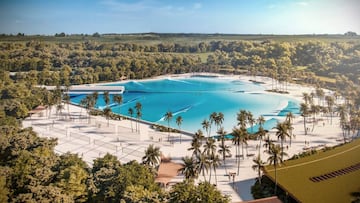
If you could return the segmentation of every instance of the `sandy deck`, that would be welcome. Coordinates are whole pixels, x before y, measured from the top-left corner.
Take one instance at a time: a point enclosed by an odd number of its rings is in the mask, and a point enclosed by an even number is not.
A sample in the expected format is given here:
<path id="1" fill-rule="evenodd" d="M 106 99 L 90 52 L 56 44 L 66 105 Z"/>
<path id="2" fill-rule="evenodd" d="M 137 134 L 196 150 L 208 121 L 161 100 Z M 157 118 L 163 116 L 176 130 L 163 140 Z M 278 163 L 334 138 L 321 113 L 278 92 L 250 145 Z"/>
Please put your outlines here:
<path id="1" fill-rule="evenodd" d="M 160 147 L 161 152 L 175 163 L 181 163 L 181 158 L 187 155 L 191 155 L 192 152 L 187 150 L 190 146 L 191 141 L 191 137 L 186 135 L 182 135 L 182 144 L 179 143 L 179 134 L 171 134 L 171 140 L 176 141 L 172 143 L 167 142 L 167 133 L 156 132 L 149 125 L 141 124 L 139 132 L 135 132 L 135 122 L 127 120 L 117 121 L 110 120 L 109 125 L 104 117 L 91 117 L 90 122 L 85 110 L 75 105 L 69 105 L 69 111 L 71 119 L 69 118 L 66 105 L 63 111 L 64 116 L 56 115 L 56 109 L 52 108 L 51 114 L 45 110 L 40 113 L 35 114 L 30 118 L 25 119 L 23 123 L 24 127 L 32 127 L 42 137 L 53 137 L 58 138 L 58 144 L 55 148 L 57 153 L 63 153 L 70 152 L 79 154 L 90 166 L 95 158 L 102 157 L 106 152 L 117 156 L 123 164 L 131 160 L 136 160 L 140 162 L 146 148 L 151 144 Z M 286 151 L 290 157 L 293 155 L 308 149 L 336 145 L 342 142 L 342 133 L 339 127 L 339 117 L 334 117 L 331 125 L 328 117 L 319 117 L 320 121 L 316 123 L 313 130 L 313 124 L 309 122 L 307 125 L 311 129 L 306 136 L 304 135 L 303 118 L 299 117 L 294 119 L 294 128 L 293 133 L 297 136 L 292 141 L 291 147 L 289 142 L 285 142 Z M 217 187 L 223 194 L 230 195 L 233 202 L 253 199 L 250 190 L 258 174 L 250 168 L 253 164 L 252 160 L 258 153 L 258 149 L 259 141 L 248 141 L 248 155 L 241 160 L 240 174 L 235 176 L 233 180 L 226 174 L 224 166 L 220 166 L 217 170 Z M 290 84 L 288 88 L 291 97 L 301 101 L 303 92 L 310 93 L 314 88 Z M 229 140 L 225 143 L 230 146 L 233 156 L 225 161 L 228 173 L 237 171 L 237 165 L 234 157 L 236 148 Z M 271 78 L 256 77 L 256 81 L 262 81 L 267 88 L 271 89 Z M 178 175 L 168 182 L 180 182 L 184 176 Z M 266 162 L 267 158 L 263 146 L 260 151 L 262 160 Z M 255 78 L 244 76 L 232 76 L 247 81 Z M 275 131 L 270 131 L 269 135 L 274 140 L 280 143 L 275 136 Z M 215 184 L 215 178 L 213 177 L 210 182 Z M 198 181 L 203 181 L 203 177 L 199 176 Z"/>

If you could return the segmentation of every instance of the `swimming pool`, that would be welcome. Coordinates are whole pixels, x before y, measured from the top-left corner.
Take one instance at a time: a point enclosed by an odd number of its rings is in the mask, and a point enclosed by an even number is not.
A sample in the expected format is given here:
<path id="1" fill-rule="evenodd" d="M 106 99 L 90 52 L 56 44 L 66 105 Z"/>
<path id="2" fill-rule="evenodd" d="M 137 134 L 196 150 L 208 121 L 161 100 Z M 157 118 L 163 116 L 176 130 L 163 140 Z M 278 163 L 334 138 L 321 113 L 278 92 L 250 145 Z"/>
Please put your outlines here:
<path id="1" fill-rule="evenodd" d="M 185 78 L 170 78 L 154 80 L 134 81 L 129 81 L 112 85 L 124 85 L 126 90 L 123 95 L 123 104 L 119 105 L 111 104 L 112 112 L 128 115 L 128 109 L 133 108 L 138 101 L 142 104 L 142 119 L 148 121 L 167 126 L 167 121 L 163 120 L 166 112 L 171 111 L 173 115 L 170 125 L 177 129 L 176 116 L 180 116 L 184 119 L 181 125 L 181 129 L 189 132 L 193 132 L 203 128 L 201 124 L 204 119 L 208 119 L 211 112 L 222 112 L 224 116 L 223 126 L 227 132 L 231 132 L 233 127 L 237 125 L 237 114 L 241 108 L 250 111 L 256 119 L 262 114 L 267 121 L 265 125 L 265 129 L 270 129 L 276 125 L 276 118 L 284 116 L 290 111 L 294 114 L 299 114 L 299 102 L 285 95 L 271 94 L 264 92 L 264 87 L 256 83 L 223 77 L 214 78 L 200 77 L 189 77 Z M 106 106 L 101 94 L 97 102 L 98 109 Z M 79 103 L 81 99 L 85 97 L 83 94 L 76 97 L 72 97 L 72 102 Z M 211 134 L 216 134 L 216 130 L 213 126 Z"/>

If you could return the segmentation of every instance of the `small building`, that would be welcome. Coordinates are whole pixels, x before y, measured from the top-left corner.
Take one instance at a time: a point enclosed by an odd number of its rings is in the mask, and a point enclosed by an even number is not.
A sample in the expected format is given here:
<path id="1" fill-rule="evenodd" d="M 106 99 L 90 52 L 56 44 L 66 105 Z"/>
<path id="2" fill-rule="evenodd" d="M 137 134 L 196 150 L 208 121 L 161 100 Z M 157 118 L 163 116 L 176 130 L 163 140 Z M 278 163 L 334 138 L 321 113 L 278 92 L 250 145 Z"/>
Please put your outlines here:
<path id="1" fill-rule="evenodd" d="M 319 150 L 316 154 L 302 158 L 293 160 L 285 161 L 282 165 L 277 167 L 277 178 L 278 188 L 280 188 L 294 200 L 298 202 L 351 202 L 353 198 L 351 194 L 360 190 L 360 139 L 356 139 L 351 142 L 338 146 L 333 149 L 324 150 Z M 267 166 L 264 171 L 266 176 L 275 182 L 275 169 L 271 166 Z"/>

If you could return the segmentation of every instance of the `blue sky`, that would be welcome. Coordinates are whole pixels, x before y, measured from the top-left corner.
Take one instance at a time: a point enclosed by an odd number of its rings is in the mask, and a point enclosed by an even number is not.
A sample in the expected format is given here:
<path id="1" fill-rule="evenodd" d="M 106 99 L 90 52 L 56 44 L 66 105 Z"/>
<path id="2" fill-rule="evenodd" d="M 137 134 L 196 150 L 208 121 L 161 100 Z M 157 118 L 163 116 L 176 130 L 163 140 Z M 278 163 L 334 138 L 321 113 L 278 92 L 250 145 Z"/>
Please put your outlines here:
<path id="1" fill-rule="evenodd" d="M 0 0 L 0 33 L 15 34 L 19 32 L 27 34 L 40 34 L 51 35 L 62 32 L 69 34 L 91 34 L 96 32 L 103 33 L 132 33 L 151 32 L 174 33 L 223 33 L 246 34 L 341 34 L 351 30 L 360 34 L 360 0 Z"/>

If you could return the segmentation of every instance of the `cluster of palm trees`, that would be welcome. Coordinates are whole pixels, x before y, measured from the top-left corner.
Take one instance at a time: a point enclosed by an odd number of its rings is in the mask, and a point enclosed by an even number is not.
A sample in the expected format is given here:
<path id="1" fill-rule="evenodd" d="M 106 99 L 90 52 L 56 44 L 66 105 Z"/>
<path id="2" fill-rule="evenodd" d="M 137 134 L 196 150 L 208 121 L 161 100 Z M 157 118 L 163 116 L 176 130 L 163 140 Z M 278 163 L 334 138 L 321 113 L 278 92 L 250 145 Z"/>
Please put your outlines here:
<path id="1" fill-rule="evenodd" d="M 355 131 L 359 129 L 360 117 L 360 112 L 356 106 L 356 102 L 348 100 L 338 105 L 337 99 L 339 95 L 335 94 L 331 95 L 325 95 L 323 89 L 319 88 L 311 94 L 303 93 L 303 102 L 300 107 L 300 112 L 304 119 L 304 131 L 306 135 L 311 128 L 307 127 L 306 128 L 307 118 L 311 116 L 313 125 L 311 130 L 313 130 L 316 123 L 316 114 L 323 113 L 330 117 L 330 124 L 332 124 L 332 118 L 336 112 L 340 118 L 340 125 L 343 130 L 344 142 L 346 142 L 346 129 L 349 135 L 351 129 L 355 135 Z M 290 140 L 290 147 L 291 145 L 291 139 L 296 136 L 292 132 L 293 128 L 292 123 L 294 117 L 292 113 L 289 112 L 284 122 L 276 124 L 276 136 L 282 142 L 279 144 L 274 144 L 272 140 L 270 140 L 269 135 L 265 140 L 264 148 L 265 146 L 266 148 L 265 152 L 269 155 L 267 161 L 270 164 L 274 165 L 275 181 L 275 188 L 274 192 L 276 195 L 277 189 L 277 166 L 283 163 L 284 157 L 288 155 L 284 150 L 283 144 L 288 137 Z M 261 184 L 261 171 L 263 170 L 265 163 L 261 160 L 260 153 L 260 148 L 259 151 L 259 155 L 254 159 L 252 168 L 258 172 L 258 178 Z M 318 104 L 315 104 L 314 97 L 318 97 Z M 258 132 L 259 133 L 261 132 L 261 125 Z M 259 134 L 260 141 L 262 140 Z"/>
<path id="2" fill-rule="evenodd" d="M 281 140 L 281 144 L 274 144 L 274 140 L 273 142 L 269 137 L 269 136 L 265 139 L 265 143 L 264 145 L 265 149 L 264 152 L 265 152 L 269 155 L 267 161 L 268 163 L 273 165 L 274 166 L 275 174 L 275 193 L 276 195 L 277 185 L 277 166 L 283 163 L 284 157 L 284 156 L 288 156 L 286 152 L 284 152 L 284 148 L 283 144 L 286 139 L 286 138 L 290 138 L 290 147 L 291 145 L 291 138 L 295 136 L 292 133 L 292 128 L 293 130 L 292 123 L 293 115 L 290 111 L 290 113 L 288 113 L 285 121 L 283 122 L 278 123 L 276 127 L 276 134 L 277 138 Z M 263 170 L 266 163 L 262 161 L 260 153 L 260 151 L 261 143 L 259 146 L 259 153 L 257 157 L 253 159 L 253 162 L 252 169 L 258 172 L 258 178 L 260 185 L 261 183 L 261 171 Z M 259 136 L 260 144 L 263 137 Z M 260 132 L 261 130 L 257 131 Z"/>
<path id="3" fill-rule="evenodd" d="M 192 156 L 187 156 L 182 158 L 183 162 L 184 162 L 183 166 L 180 170 L 185 176 L 186 179 L 192 179 L 196 178 L 201 174 L 205 181 L 211 182 L 212 175 L 212 171 L 214 171 L 215 180 L 215 184 L 217 184 L 217 180 L 216 169 L 220 165 L 221 159 L 219 155 L 226 153 L 230 153 L 230 150 L 223 152 L 217 149 L 216 141 L 214 138 L 210 137 L 205 138 L 202 131 L 198 130 L 192 140 L 190 148 L 187 149 L 192 152 Z M 205 173 L 209 173 L 209 180 L 206 179 Z"/>
<path id="4" fill-rule="evenodd" d="M 237 165 L 237 175 L 239 175 L 240 171 L 240 158 L 244 159 L 244 144 L 247 150 L 247 142 L 250 138 L 250 134 L 247 128 L 249 124 L 251 127 L 251 133 L 253 133 L 253 127 L 256 122 L 251 112 L 249 111 L 244 110 L 240 110 L 237 115 L 237 117 L 238 125 L 234 127 L 231 134 L 232 136 L 232 141 L 233 143 L 236 147 L 236 156 L 235 154 Z M 258 118 L 258 123 L 262 128 L 262 126 L 265 122 L 263 117 Z M 242 149 L 242 153 L 240 155 L 240 144 Z M 257 134 L 262 135 L 261 133 L 255 133 L 255 135 Z"/>
<path id="5" fill-rule="evenodd" d="M 98 92 L 94 92 L 91 94 L 85 95 L 87 96 L 80 101 L 80 106 L 84 107 L 86 109 L 88 116 L 88 120 L 89 124 L 91 122 L 90 111 L 95 108 L 98 97 Z"/>
<path id="6" fill-rule="evenodd" d="M 58 84 L 53 92 L 48 91 L 47 90 L 43 96 L 43 104 L 47 106 L 49 106 L 49 111 L 46 109 L 49 119 L 51 115 L 52 106 L 55 105 L 56 109 L 56 115 L 62 115 L 62 111 L 64 108 L 63 102 L 65 102 L 67 105 L 68 114 L 67 114 L 65 114 L 65 118 L 67 118 L 67 115 L 71 116 L 70 115 L 69 110 L 70 96 L 68 93 L 70 86 L 68 85 L 64 87 L 64 89 L 61 88 Z"/>
<path id="7" fill-rule="evenodd" d="M 136 112 L 134 112 L 134 110 L 131 106 L 128 110 L 128 114 L 132 119 L 135 113 L 136 116 L 136 120 L 135 131 L 139 133 L 140 131 L 140 124 L 139 122 L 142 116 L 142 104 L 139 102 L 137 102 L 134 107 Z M 131 127 L 133 133 L 133 129 L 132 120 L 130 120 L 131 122 Z"/>
<path id="8" fill-rule="evenodd" d="M 300 112 L 304 119 L 304 129 L 305 135 L 307 135 L 310 128 L 306 126 L 307 121 L 307 117 L 311 117 L 312 115 L 312 124 L 313 122 L 312 131 L 313 131 L 317 122 L 316 120 L 316 116 L 320 113 L 330 115 L 331 121 L 330 119 L 330 124 L 332 124 L 335 103 L 335 96 L 333 95 L 325 95 L 324 91 L 320 88 L 319 88 L 315 90 L 317 91 L 310 93 L 312 94 L 304 93 L 303 94 L 303 98 L 304 102 L 300 104 Z M 318 104 L 315 104 L 314 99 L 316 97 L 318 97 Z"/>
<path id="9" fill-rule="evenodd" d="M 169 112 L 166 112 L 164 116 L 164 120 L 167 121 L 168 125 L 168 130 L 167 128 L 168 134 L 168 142 L 170 142 L 170 134 L 171 130 L 170 127 L 170 123 L 173 117 L 173 113 L 171 111 L 167 111 Z M 178 126 L 179 131 L 180 131 L 182 122 L 183 122 L 183 118 L 181 116 L 177 116 L 176 119 L 176 123 Z M 181 142 L 181 132 L 180 134 L 180 144 Z"/>
<path id="10" fill-rule="evenodd" d="M 317 122 L 316 117 L 319 113 L 325 114 L 329 118 L 330 116 L 330 124 L 334 123 L 333 122 L 333 117 L 335 113 L 340 117 L 340 126 L 343 132 L 344 143 L 347 139 L 346 135 L 350 135 L 351 130 L 354 135 L 356 130 L 359 130 L 360 124 L 360 113 L 357 102 L 356 103 L 356 98 L 350 97 L 345 96 L 343 102 L 338 102 L 340 94 L 336 92 L 326 96 L 322 88 L 317 88 L 316 91 L 309 94 L 307 93 L 303 93 L 303 98 L 304 102 L 300 105 L 300 112 L 304 119 L 304 130 L 306 136 L 310 128 L 306 126 L 307 118 L 312 116 L 312 131 L 313 131 Z M 318 99 L 318 104 L 315 104 L 314 99 L 316 96 Z"/>
<path id="11" fill-rule="evenodd" d="M 214 112 L 209 115 L 209 120 L 205 119 L 202 123 L 203 128 L 206 130 L 207 137 L 205 138 L 203 132 L 199 129 L 195 134 L 191 142 L 191 147 L 187 149 L 192 152 L 192 156 L 183 157 L 183 168 L 179 170 L 184 174 L 186 179 L 192 179 L 197 178 L 200 174 L 204 177 L 204 181 L 208 181 L 211 182 L 212 175 L 212 171 L 214 171 L 215 180 L 215 184 L 217 184 L 217 179 L 216 170 L 220 165 L 222 159 L 226 170 L 226 166 L 225 159 L 231 154 L 230 150 L 230 146 L 225 144 L 225 137 L 227 133 L 223 130 L 225 129 L 221 126 L 224 120 L 224 114 Z M 217 147 L 216 140 L 210 136 L 211 128 L 214 123 L 217 128 L 217 132 L 218 138 L 222 141 Z M 205 173 L 209 173 L 209 180 L 206 180 Z"/>
<path id="12" fill-rule="evenodd" d="M 357 135 L 359 135 L 360 127 L 360 110 L 356 110 L 356 109 L 350 106 L 344 104 L 337 106 L 337 111 L 340 117 L 340 126 L 343 132 L 342 135 L 343 133 L 344 142 L 346 142 L 347 138 L 348 135 L 349 137 L 351 133 L 351 131 L 355 137 L 355 133 L 357 130 Z"/>
<path id="13" fill-rule="evenodd" d="M 276 171 L 276 166 L 283 162 L 283 158 L 287 155 L 284 151 L 283 143 L 289 138 L 291 144 L 291 140 L 294 136 L 292 132 L 294 115 L 290 112 L 287 115 L 285 121 L 277 124 L 276 129 L 276 135 L 281 142 L 281 144 L 274 144 L 268 135 L 265 139 L 267 132 L 264 128 L 265 119 L 262 115 L 258 119 L 254 119 L 252 113 L 244 110 L 240 110 L 237 116 L 238 124 L 229 135 L 219 123 L 217 134 L 218 146 L 216 144 L 216 140 L 207 133 L 208 137 L 205 137 L 202 131 L 198 130 L 192 139 L 191 146 L 188 150 L 192 152 L 192 156 L 183 157 L 183 167 L 180 171 L 184 174 L 186 179 L 194 179 L 199 177 L 199 175 L 203 176 L 205 181 L 211 182 L 212 172 L 213 171 L 215 175 L 215 183 L 217 183 L 216 173 L 216 169 L 220 166 L 221 162 L 225 169 L 225 174 L 227 176 L 226 159 L 231 156 L 230 146 L 225 143 L 230 138 L 237 148 L 236 149 L 237 175 L 239 175 L 240 169 L 240 158 L 244 159 L 244 148 L 251 137 L 258 139 L 260 141 L 259 148 L 259 153 L 257 157 L 253 159 L 254 165 L 251 167 L 258 172 L 259 181 L 261 177 L 261 172 L 265 164 L 262 160 L 260 155 L 261 143 L 264 139 L 265 152 L 269 154 L 268 161 L 269 164 L 273 164 Z M 254 124 L 258 124 L 258 130 L 254 134 L 252 128 Z M 217 114 L 213 113 L 209 118 L 217 118 L 213 115 L 222 115 L 221 113 Z M 205 120 L 202 124 L 205 130 L 209 130 L 204 124 L 208 120 Z M 206 174 L 209 173 L 209 180 L 206 179 Z M 240 145 L 242 148 L 242 154 L 240 154 Z M 250 130 L 247 126 L 251 126 Z M 214 119 L 213 123 L 216 123 Z"/>
<path id="14" fill-rule="evenodd" d="M 183 166 L 180 170 L 184 175 L 186 179 L 193 179 L 198 178 L 199 175 L 202 175 L 205 181 L 211 182 L 212 174 L 214 170 L 215 184 L 217 184 L 217 179 L 216 170 L 223 160 L 225 170 L 226 168 L 225 160 L 227 156 L 231 156 L 230 148 L 231 147 L 225 144 L 225 137 L 227 134 L 221 126 L 224 120 L 224 115 L 220 112 L 218 113 L 214 112 L 209 116 L 209 120 L 205 119 L 202 123 L 203 128 L 206 130 L 207 137 L 204 136 L 203 131 L 199 129 L 195 134 L 191 142 L 191 147 L 187 149 L 192 152 L 192 156 L 187 156 L 182 158 L 183 162 Z M 221 142 L 217 147 L 216 140 L 212 137 L 210 135 L 212 124 L 214 124 L 217 128 L 217 132 L 218 138 Z M 209 178 L 207 181 L 206 174 L 209 173 Z"/>
<path id="15" fill-rule="evenodd" d="M 202 127 L 206 132 L 207 133 L 207 137 L 210 137 L 211 133 L 211 128 L 214 123 L 217 128 L 218 131 L 219 129 L 219 128 L 222 124 L 224 120 L 224 116 L 222 112 L 216 113 L 218 112 L 214 112 L 210 114 L 209 119 L 204 119 L 202 123 L 201 122 Z"/>
<path id="16" fill-rule="evenodd" d="M 98 92 L 94 92 L 91 94 L 89 94 L 84 98 L 80 101 L 80 106 L 85 107 L 89 116 L 88 118 L 89 118 L 88 122 L 90 123 L 90 111 L 94 109 L 96 106 L 97 101 L 99 96 Z M 108 121 L 107 124 L 109 127 L 109 120 L 112 113 L 112 111 L 110 107 L 111 98 L 109 92 L 107 91 L 106 90 L 103 94 L 103 99 L 106 105 L 104 109 L 103 108 L 103 113 L 107 120 Z M 112 99 L 115 104 L 120 105 L 123 103 L 123 97 L 120 95 L 114 95 Z"/>

